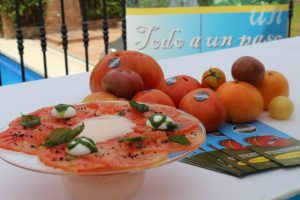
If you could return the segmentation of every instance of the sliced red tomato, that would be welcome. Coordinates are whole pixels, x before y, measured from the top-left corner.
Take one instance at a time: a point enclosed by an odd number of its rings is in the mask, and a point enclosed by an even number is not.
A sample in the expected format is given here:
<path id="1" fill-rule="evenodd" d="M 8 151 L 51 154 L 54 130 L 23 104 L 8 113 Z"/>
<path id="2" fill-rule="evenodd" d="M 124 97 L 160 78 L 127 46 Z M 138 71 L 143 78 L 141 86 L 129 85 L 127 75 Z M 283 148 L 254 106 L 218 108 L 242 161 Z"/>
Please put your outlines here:
<path id="1" fill-rule="evenodd" d="M 54 168 L 58 168 L 71 172 L 92 172 L 96 171 L 99 172 L 104 171 L 107 169 L 108 165 L 103 161 L 102 157 L 101 157 L 96 154 L 90 154 L 78 157 L 79 158 L 68 158 L 66 152 L 66 146 L 64 143 L 63 145 L 59 145 L 54 147 L 48 148 L 41 146 L 38 150 L 38 156 L 41 161 L 47 165 L 52 167 Z"/>
<path id="2" fill-rule="evenodd" d="M 119 103 L 99 102 L 74 105 L 77 112 L 76 116 L 69 119 L 56 119 L 50 115 L 53 107 L 42 108 L 28 115 L 40 116 L 41 124 L 33 127 L 25 128 L 21 125 L 21 119 L 20 117 L 11 122 L 8 129 L 0 133 L 0 148 L 32 154 L 37 154 L 41 161 L 49 166 L 73 172 L 85 172 L 115 170 L 138 169 L 149 167 L 157 164 L 167 158 L 169 152 L 175 152 L 195 149 L 203 142 L 205 136 L 199 126 L 199 122 L 191 117 L 191 118 L 172 107 L 160 105 L 149 105 L 151 111 L 143 113 L 131 108 L 128 102 L 124 101 Z M 127 141 L 120 143 L 117 138 L 97 144 L 99 152 L 78 157 L 75 159 L 68 159 L 66 153 L 65 144 L 49 148 L 42 146 L 45 142 L 46 137 L 53 129 L 65 127 L 72 128 L 80 123 L 85 119 L 98 116 L 101 115 L 117 115 L 125 117 L 137 125 L 133 128 L 133 132 L 126 135 L 126 137 L 141 137 L 145 138 L 140 143 L 136 145 Z M 149 116 L 156 113 L 161 113 L 169 116 L 174 119 L 178 127 L 175 131 L 169 132 L 170 131 L 155 130 L 146 126 L 146 122 Z M 188 140 L 190 144 L 182 144 L 169 140 L 169 135 L 182 135 Z"/>
<path id="3" fill-rule="evenodd" d="M 141 169 L 155 165 L 160 162 L 168 158 L 168 153 L 164 152 L 145 152 L 141 149 L 133 148 L 125 142 L 124 143 L 120 143 L 115 139 L 103 143 L 97 144 L 99 152 L 102 156 L 104 162 L 108 163 L 110 168 L 113 170 L 139 169 Z"/>
<path id="4" fill-rule="evenodd" d="M 22 118 L 20 117 L 17 118 L 10 123 L 8 129 L 2 133 L 0 133 L 0 147 L 3 148 L 17 151 L 21 151 L 25 153 L 36 154 L 36 148 L 40 145 L 45 143 L 45 139 L 50 132 L 55 128 L 70 127 L 70 128 L 80 123 L 82 120 L 93 117 L 100 108 L 105 109 L 109 109 L 113 107 L 112 105 L 108 106 L 106 105 L 102 106 L 95 106 L 91 107 L 90 104 L 81 104 L 74 106 L 77 111 L 77 115 L 75 117 L 68 119 L 57 119 L 51 116 L 51 111 L 54 107 L 48 107 L 40 109 L 26 115 L 31 115 L 40 117 L 41 124 L 33 127 L 25 128 L 21 125 Z M 117 110 L 117 105 L 116 107 L 114 110 Z"/>
<path id="5" fill-rule="evenodd" d="M 30 154 L 36 154 L 36 150 L 37 146 L 35 142 L 34 133 L 34 131 L 22 128 L 23 129 L 13 128 L 9 128 L 0 134 L 0 148 L 1 148 L 9 150 L 18 151 Z"/>
<path id="6" fill-rule="evenodd" d="M 99 107 L 96 111 L 96 115 L 113 115 L 118 114 L 121 109 L 125 107 L 129 107 L 125 105 L 127 104 L 120 104 L 122 105 L 110 103 L 104 103 L 99 106 Z"/>
<path id="7" fill-rule="evenodd" d="M 166 115 L 173 118 L 177 117 L 180 113 L 175 107 L 168 106 L 162 105 L 158 105 L 158 104 L 156 105 L 149 105 L 149 112 L 145 114 L 147 115 L 145 116 L 149 117 L 151 115 L 158 113 Z"/>
<path id="8" fill-rule="evenodd" d="M 188 145 L 183 145 L 178 143 L 172 142 L 168 142 L 163 144 L 167 151 L 172 152 L 177 152 L 182 151 L 193 150 L 197 148 L 205 141 L 206 137 L 205 135 L 200 128 L 197 128 L 192 131 L 188 133 L 185 133 L 184 136 L 189 140 L 190 144 Z M 176 134 L 175 132 L 174 134 Z M 170 135 L 172 135 L 171 133 Z"/>
<path id="9" fill-rule="evenodd" d="M 189 132 L 185 132 L 185 134 L 178 133 L 174 132 L 154 131 L 147 131 L 142 133 L 138 133 L 136 132 L 127 134 L 126 137 L 130 138 L 137 137 L 142 137 L 145 139 L 138 146 L 140 151 L 149 152 L 175 152 L 192 150 L 197 148 L 202 144 L 205 139 L 205 135 L 200 128 L 196 128 Z M 182 144 L 170 141 L 168 137 L 173 135 L 184 135 L 184 137 L 191 143 L 189 144 Z"/>
<path id="10" fill-rule="evenodd" d="M 192 121 L 191 119 L 187 118 L 182 115 L 179 115 L 181 116 L 175 118 L 174 120 L 178 127 L 174 132 L 177 134 L 181 134 L 183 135 L 188 134 L 192 132 L 196 129 L 200 127 L 200 122 L 198 121 Z"/>

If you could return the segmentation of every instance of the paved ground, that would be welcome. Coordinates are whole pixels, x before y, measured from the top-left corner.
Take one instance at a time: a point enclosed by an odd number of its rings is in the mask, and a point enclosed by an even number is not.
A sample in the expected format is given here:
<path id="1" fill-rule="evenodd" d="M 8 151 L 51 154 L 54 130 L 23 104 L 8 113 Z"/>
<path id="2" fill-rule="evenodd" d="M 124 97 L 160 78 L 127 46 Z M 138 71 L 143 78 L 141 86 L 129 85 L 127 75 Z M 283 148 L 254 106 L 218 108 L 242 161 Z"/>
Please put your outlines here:
<path id="1" fill-rule="evenodd" d="M 61 76 L 65 75 L 65 67 L 64 56 L 62 47 L 61 42 L 61 36 L 58 32 L 58 34 L 54 34 L 48 35 L 47 59 L 48 71 L 49 77 L 54 77 Z M 80 73 L 85 71 L 85 52 L 82 40 L 82 31 L 74 31 L 67 34 L 70 40 L 68 47 L 68 54 L 69 68 L 70 74 Z M 24 40 L 24 61 L 25 65 L 42 75 L 44 74 L 43 65 L 43 59 L 40 45 L 40 41 L 36 39 L 37 40 Z M 89 44 L 89 52 L 90 68 L 91 70 L 104 54 L 104 42 L 102 38 L 102 31 L 96 31 L 94 30 L 89 32 L 90 36 L 91 36 Z M 7 40 L 0 37 L 0 52 L 6 55 L 19 62 L 19 56 L 17 48 L 17 44 L 16 40 Z M 111 28 L 109 36 L 110 36 L 110 42 L 115 43 L 121 36 L 121 28 Z"/>
<path id="2" fill-rule="evenodd" d="M 102 30 L 92 30 L 90 31 L 89 32 L 89 40 L 90 38 L 89 45 L 89 60 L 92 65 L 96 64 L 103 55 L 104 49 L 104 43 L 102 35 Z M 68 37 L 69 41 L 68 50 L 70 55 L 77 57 L 80 59 L 85 60 L 85 52 L 82 40 L 82 31 L 75 31 L 68 33 Z M 61 36 L 60 32 L 55 34 L 51 34 L 47 36 L 49 44 L 49 46 L 53 48 L 61 51 L 62 49 L 61 40 Z M 121 29 L 119 28 L 110 28 L 109 31 L 109 36 L 110 42 L 114 42 L 115 41 L 119 38 L 121 37 Z"/>

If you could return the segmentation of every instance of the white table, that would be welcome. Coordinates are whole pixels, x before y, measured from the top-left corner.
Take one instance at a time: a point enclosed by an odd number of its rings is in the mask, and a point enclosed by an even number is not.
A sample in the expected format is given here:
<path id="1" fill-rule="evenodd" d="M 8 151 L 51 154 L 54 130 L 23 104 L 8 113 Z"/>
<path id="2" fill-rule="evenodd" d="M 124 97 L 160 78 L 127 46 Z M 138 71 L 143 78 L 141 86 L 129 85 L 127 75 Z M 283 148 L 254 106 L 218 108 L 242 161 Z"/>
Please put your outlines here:
<path id="1" fill-rule="evenodd" d="M 271 199 L 292 196 L 300 191 L 300 167 L 287 169 L 280 169 L 247 176 L 241 179 L 181 163 L 177 162 L 165 166 L 150 170 L 146 173 L 146 180 L 140 192 L 135 196 L 134 200 L 169 200 L 232 199 Z M 300 94 L 299 90 L 300 76 L 300 37 L 284 40 L 245 47 L 231 49 L 202 54 L 169 59 L 160 61 L 167 77 L 180 74 L 187 74 L 199 79 L 204 71 L 209 67 L 216 66 L 224 70 L 228 79 L 231 79 L 230 70 L 233 61 L 242 55 L 250 55 L 256 57 L 264 63 L 267 69 L 277 70 L 286 75 L 290 84 L 291 97 L 295 105 L 295 112 L 291 120 L 285 121 L 278 121 L 270 118 L 266 112 L 259 119 L 300 139 L 300 133 L 298 125 L 300 121 Z M 13 119 L 22 113 L 26 113 L 41 107 L 61 103 L 76 103 L 89 94 L 89 73 L 25 83 L 9 86 L 0 87 L 0 127 L 4 127 Z M 12 166 L 0 159 L 0 200 L 70 200 L 61 183 L 59 176 L 35 173 Z"/>

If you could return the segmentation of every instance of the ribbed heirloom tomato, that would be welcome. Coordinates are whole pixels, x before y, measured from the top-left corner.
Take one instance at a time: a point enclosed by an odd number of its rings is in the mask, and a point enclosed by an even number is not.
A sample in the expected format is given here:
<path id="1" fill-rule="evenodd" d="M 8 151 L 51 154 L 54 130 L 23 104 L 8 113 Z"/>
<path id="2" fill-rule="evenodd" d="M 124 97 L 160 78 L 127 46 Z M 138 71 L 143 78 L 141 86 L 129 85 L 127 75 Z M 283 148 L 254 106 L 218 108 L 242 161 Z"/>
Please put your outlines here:
<path id="1" fill-rule="evenodd" d="M 224 73 L 221 69 L 214 67 L 211 68 L 203 73 L 201 81 L 201 85 L 202 83 L 203 87 L 207 87 L 212 89 L 216 91 L 219 86 L 226 82 L 226 77 Z"/>
<path id="2" fill-rule="evenodd" d="M 223 103 L 226 109 L 227 113 L 227 122 L 238 123 L 245 123 L 250 122 L 256 120 L 263 110 L 263 99 L 261 95 L 257 89 L 252 85 L 248 83 L 240 81 L 232 81 L 222 84 L 217 90 L 217 94 Z"/>
<path id="3" fill-rule="evenodd" d="M 90 79 L 90 88 L 92 92 L 104 91 L 102 81 L 107 72 L 114 69 L 126 69 L 131 70 L 137 73 L 142 79 L 144 83 L 144 90 L 156 88 L 164 81 L 164 77 L 163 72 L 158 63 L 151 57 L 142 53 L 134 51 L 117 51 L 119 52 L 114 52 L 107 55 L 102 58 L 97 64 L 91 74 Z"/>

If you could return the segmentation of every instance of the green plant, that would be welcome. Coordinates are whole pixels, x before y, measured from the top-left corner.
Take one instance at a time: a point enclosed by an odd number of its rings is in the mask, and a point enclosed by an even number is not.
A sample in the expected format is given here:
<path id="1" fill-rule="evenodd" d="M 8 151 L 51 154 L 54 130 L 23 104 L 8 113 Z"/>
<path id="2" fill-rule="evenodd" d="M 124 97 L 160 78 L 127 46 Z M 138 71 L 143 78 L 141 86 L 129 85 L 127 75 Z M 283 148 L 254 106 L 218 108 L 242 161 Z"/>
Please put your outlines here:
<path id="1" fill-rule="evenodd" d="M 256 5 L 275 4 L 284 4 L 288 3 L 288 0 L 198 0 L 198 4 L 201 6 L 224 6 L 245 5 Z M 173 3 L 171 2 L 175 2 L 179 5 L 182 4 L 182 5 L 188 1 L 184 0 L 154 0 L 156 1 L 150 0 L 127 0 L 127 7 L 145 8 L 146 7 L 168 7 Z"/>
<path id="2" fill-rule="evenodd" d="M 111 18 L 120 18 L 123 11 L 122 12 L 121 0 L 109 0 L 111 1 L 107 1 L 107 8 L 108 16 Z"/>
<path id="3" fill-rule="evenodd" d="M 155 1 L 151 0 L 127 0 L 126 3 L 127 3 L 127 7 L 138 7 L 142 8 L 153 7 L 168 7 L 170 3 L 173 0 L 157 0 Z"/>
<path id="4" fill-rule="evenodd" d="M 21 0 L 20 3 L 19 10 L 20 16 L 22 16 L 21 22 L 26 24 L 26 22 L 30 24 L 28 25 L 37 25 L 38 20 L 35 19 L 38 17 L 38 0 Z M 16 20 L 15 4 L 15 0 L 0 0 L 0 13 L 9 17 L 14 21 Z M 45 5 L 46 1 L 47 0 L 42 0 L 43 5 Z"/>
<path id="5" fill-rule="evenodd" d="M 99 0 L 86 0 L 85 3 L 87 11 L 87 19 L 88 21 L 97 20 L 102 18 L 103 13 L 102 9 L 103 9 L 101 4 Z M 121 0 L 110 0 L 106 2 L 107 4 L 107 12 L 108 18 L 120 18 L 122 14 L 122 7 Z"/>
<path id="6" fill-rule="evenodd" d="M 298 2 L 296 2 L 294 8 L 294 13 L 292 21 L 292 26 L 291 35 L 294 36 L 300 36 L 300 3 Z"/>

